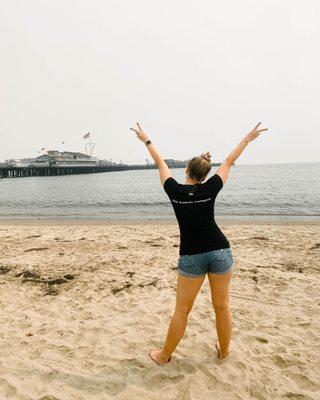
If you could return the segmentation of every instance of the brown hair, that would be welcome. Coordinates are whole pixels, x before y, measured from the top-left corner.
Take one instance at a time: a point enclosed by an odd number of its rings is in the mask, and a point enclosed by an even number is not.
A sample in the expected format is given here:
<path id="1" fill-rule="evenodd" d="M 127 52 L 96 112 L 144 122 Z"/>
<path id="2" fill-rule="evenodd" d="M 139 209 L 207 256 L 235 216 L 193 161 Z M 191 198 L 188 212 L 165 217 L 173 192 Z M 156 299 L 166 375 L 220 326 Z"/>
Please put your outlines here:
<path id="1" fill-rule="evenodd" d="M 208 174 L 211 169 L 211 156 L 209 152 L 207 152 L 202 154 L 199 156 L 195 157 L 190 160 L 189 161 L 187 165 L 187 171 L 190 178 L 193 179 L 200 181 Z"/>

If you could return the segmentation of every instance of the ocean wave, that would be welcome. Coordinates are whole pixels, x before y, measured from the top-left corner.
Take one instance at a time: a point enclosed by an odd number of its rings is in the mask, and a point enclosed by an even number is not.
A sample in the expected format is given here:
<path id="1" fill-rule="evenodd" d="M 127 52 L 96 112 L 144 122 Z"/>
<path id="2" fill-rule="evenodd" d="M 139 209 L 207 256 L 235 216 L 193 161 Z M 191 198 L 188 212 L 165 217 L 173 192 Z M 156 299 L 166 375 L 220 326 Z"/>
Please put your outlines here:
<path id="1" fill-rule="evenodd" d="M 52 214 L 68 214 L 77 212 L 82 215 L 88 213 L 103 212 L 101 213 L 126 212 L 138 212 L 142 209 L 160 213 L 169 211 L 174 212 L 170 202 L 159 201 L 149 202 L 84 202 L 13 202 L 9 204 L 0 203 L 0 215 L 24 215 L 41 214 L 45 215 Z M 216 205 L 215 215 L 247 215 L 251 216 L 258 215 L 263 215 L 314 216 L 320 216 L 320 208 L 315 204 L 306 206 L 301 204 L 291 204 L 290 207 L 279 204 L 270 205 L 263 207 L 259 204 L 251 205 L 240 203 L 227 203 Z"/>

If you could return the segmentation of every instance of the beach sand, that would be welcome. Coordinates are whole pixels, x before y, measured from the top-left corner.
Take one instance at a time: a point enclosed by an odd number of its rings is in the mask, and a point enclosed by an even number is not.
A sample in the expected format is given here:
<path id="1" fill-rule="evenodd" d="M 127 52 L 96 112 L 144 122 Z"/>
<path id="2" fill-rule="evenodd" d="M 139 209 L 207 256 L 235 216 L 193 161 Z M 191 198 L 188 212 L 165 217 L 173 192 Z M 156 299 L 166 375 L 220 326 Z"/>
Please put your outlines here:
<path id="1" fill-rule="evenodd" d="M 159 367 L 148 357 L 147 350 L 162 347 L 175 304 L 179 232 L 177 222 L 106 222 L 8 221 L 0 223 L 0 399 L 65 400 L 117 399 L 168 400 L 320 399 L 320 297 L 320 224 L 295 223 L 218 223 L 230 242 L 235 262 L 231 287 L 230 308 L 233 315 L 233 330 L 229 357 L 223 361 L 218 360 L 214 345 L 216 339 L 215 320 L 207 277 L 190 314 L 186 332 L 168 364 Z"/>

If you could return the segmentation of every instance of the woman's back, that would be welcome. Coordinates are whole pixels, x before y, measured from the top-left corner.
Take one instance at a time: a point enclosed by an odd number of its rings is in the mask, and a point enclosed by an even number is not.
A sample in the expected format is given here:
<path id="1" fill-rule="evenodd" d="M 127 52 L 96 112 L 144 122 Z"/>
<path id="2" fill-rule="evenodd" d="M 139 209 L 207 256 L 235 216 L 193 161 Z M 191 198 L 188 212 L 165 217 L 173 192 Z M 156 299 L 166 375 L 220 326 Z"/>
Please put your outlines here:
<path id="1" fill-rule="evenodd" d="M 164 183 L 164 188 L 172 204 L 180 229 L 180 255 L 195 254 L 202 253 L 218 249 L 231 247 L 229 242 L 216 223 L 214 217 L 214 206 L 216 197 L 223 186 L 223 182 L 219 175 L 215 174 L 204 183 L 199 183 L 195 185 L 179 184 L 173 177 L 169 177 Z"/>

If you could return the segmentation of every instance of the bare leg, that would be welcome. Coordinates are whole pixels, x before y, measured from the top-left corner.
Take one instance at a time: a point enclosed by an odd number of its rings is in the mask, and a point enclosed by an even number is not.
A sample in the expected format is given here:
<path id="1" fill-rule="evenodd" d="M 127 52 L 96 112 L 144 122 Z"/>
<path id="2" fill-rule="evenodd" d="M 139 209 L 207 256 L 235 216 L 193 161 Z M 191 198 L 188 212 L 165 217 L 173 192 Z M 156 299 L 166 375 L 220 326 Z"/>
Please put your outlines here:
<path id="1" fill-rule="evenodd" d="M 161 365 L 165 364 L 168 360 L 183 336 L 185 332 L 188 320 L 188 316 L 192 308 L 195 299 L 205 278 L 205 276 L 193 278 L 184 276 L 179 273 L 178 274 L 177 293 L 175 310 L 170 322 L 167 334 L 166 340 L 161 350 L 156 349 L 149 352 L 149 355 Z"/>
<path id="2" fill-rule="evenodd" d="M 212 298 L 212 302 L 214 309 L 216 317 L 216 325 L 218 340 L 219 344 L 216 345 L 218 353 L 219 358 L 223 359 L 227 357 L 229 353 L 228 350 L 231 337 L 232 329 L 232 317 L 231 313 L 229 309 L 229 288 L 232 275 L 232 270 L 225 274 L 218 274 L 208 273 L 211 291 Z"/>

